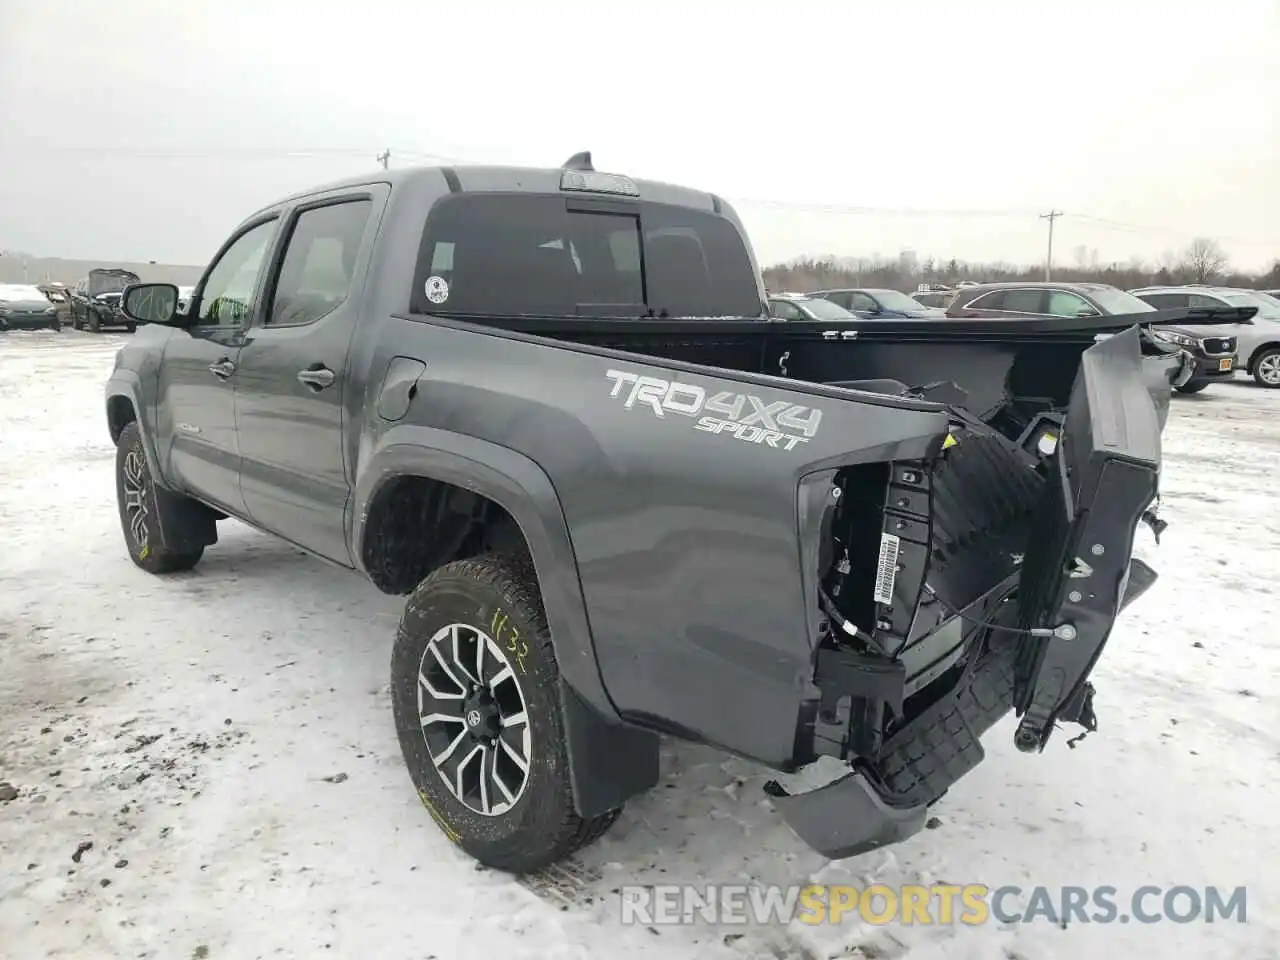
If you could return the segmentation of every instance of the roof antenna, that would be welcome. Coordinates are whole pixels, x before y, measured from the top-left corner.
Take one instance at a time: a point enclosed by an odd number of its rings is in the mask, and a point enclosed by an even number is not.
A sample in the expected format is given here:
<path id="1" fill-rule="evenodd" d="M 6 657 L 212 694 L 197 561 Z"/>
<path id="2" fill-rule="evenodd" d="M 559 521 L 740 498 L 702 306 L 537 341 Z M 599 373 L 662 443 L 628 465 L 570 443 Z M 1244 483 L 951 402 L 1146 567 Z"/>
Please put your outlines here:
<path id="1" fill-rule="evenodd" d="M 593 165 L 590 151 L 583 151 L 573 155 L 563 164 L 562 169 L 589 172 L 594 172 L 595 169 Z"/>

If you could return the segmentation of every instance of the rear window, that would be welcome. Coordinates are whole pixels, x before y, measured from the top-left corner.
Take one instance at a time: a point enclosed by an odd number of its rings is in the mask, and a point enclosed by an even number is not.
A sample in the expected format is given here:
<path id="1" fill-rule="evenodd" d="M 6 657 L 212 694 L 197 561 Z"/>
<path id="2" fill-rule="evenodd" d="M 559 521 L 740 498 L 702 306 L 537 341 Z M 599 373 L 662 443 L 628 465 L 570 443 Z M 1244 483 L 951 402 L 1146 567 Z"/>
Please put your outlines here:
<path id="1" fill-rule="evenodd" d="M 653 203 L 528 194 L 473 194 L 447 197 L 433 208 L 425 228 L 410 304 L 412 312 L 480 316 L 619 317 L 624 318 L 759 317 L 763 307 L 744 241 L 730 220 L 697 210 Z"/>

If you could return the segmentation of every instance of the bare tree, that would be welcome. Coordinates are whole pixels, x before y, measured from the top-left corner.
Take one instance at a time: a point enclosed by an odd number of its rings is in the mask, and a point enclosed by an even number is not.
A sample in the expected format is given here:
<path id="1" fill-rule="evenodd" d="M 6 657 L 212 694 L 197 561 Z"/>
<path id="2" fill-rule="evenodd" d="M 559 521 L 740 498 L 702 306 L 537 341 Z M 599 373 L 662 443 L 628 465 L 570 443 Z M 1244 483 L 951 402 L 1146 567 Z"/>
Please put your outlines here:
<path id="1" fill-rule="evenodd" d="M 1182 266 L 1195 282 L 1203 283 L 1224 271 L 1228 263 L 1226 253 L 1217 242 L 1210 238 L 1196 237 L 1184 253 Z"/>

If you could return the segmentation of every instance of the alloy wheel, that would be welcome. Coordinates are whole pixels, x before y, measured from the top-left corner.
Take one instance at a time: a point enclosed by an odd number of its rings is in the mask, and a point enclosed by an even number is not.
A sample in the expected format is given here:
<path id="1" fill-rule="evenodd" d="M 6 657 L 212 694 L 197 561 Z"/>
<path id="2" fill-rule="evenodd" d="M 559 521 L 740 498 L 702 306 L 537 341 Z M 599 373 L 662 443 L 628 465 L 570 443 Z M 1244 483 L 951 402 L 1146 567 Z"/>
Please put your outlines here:
<path id="1" fill-rule="evenodd" d="M 123 466 L 123 485 L 125 497 L 125 510 L 131 535 L 139 551 L 146 550 L 148 545 L 147 512 L 147 488 L 145 464 L 140 453 L 136 450 L 131 450 L 126 454 Z"/>
<path id="2" fill-rule="evenodd" d="M 1271 353 L 1261 359 L 1258 363 L 1256 370 L 1260 379 L 1270 386 L 1280 386 L 1280 353 Z"/>
<path id="3" fill-rule="evenodd" d="M 431 762 L 451 794 L 468 809 L 483 816 L 499 816 L 510 810 L 521 797 L 528 783 L 532 755 L 530 727 L 523 692 L 516 674 L 500 645 L 486 632 L 469 624 L 453 623 L 438 630 L 426 645 L 419 666 L 417 681 L 418 717 Z"/>

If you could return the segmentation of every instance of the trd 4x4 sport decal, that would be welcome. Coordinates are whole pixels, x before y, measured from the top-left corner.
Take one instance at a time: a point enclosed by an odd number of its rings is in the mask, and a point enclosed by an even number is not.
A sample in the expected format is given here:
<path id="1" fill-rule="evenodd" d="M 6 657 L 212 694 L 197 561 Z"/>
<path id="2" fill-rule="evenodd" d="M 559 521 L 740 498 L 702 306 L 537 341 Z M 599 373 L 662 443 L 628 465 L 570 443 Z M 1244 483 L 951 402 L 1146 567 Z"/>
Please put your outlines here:
<path id="1" fill-rule="evenodd" d="M 716 434 L 726 434 L 747 442 L 789 451 L 817 436 L 823 411 L 782 400 L 767 403 L 755 395 L 722 391 L 709 396 L 704 388 L 693 384 L 644 375 L 634 372 L 610 369 L 605 374 L 612 383 L 611 398 L 622 398 L 627 410 L 638 407 L 651 411 L 658 419 L 670 414 L 696 419 L 694 430 Z"/>

